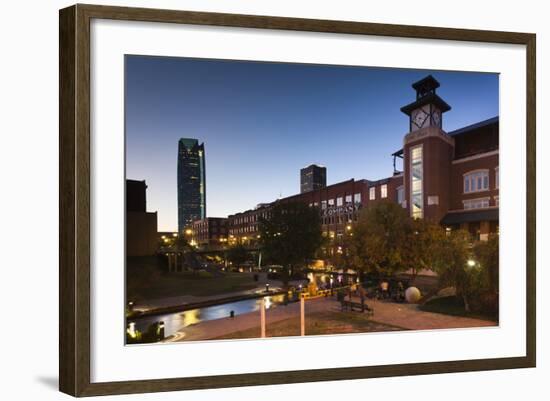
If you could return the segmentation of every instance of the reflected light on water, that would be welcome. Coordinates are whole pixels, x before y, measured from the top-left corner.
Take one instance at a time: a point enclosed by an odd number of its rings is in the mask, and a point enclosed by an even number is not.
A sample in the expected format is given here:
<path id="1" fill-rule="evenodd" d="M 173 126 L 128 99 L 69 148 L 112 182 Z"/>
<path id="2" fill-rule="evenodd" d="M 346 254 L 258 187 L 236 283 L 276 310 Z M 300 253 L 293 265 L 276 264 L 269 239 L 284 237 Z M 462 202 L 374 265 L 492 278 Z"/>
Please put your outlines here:
<path id="1" fill-rule="evenodd" d="M 200 309 L 193 309 L 195 310 L 190 310 L 182 313 L 182 318 L 183 324 L 184 326 L 188 326 L 199 323 L 201 321 L 200 318 Z"/>

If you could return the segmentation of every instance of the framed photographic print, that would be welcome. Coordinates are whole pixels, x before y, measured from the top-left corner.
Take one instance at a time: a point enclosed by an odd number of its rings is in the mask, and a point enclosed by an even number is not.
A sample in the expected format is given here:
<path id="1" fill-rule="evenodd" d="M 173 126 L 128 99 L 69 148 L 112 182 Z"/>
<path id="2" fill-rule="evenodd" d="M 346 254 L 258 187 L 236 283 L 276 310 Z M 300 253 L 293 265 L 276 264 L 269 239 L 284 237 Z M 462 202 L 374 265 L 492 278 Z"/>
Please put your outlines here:
<path id="1" fill-rule="evenodd" d="M 60 391 L 76 396 L 84 396 L 533 367 L 536 359 L 535 268 L 535 38 L 534 34 L 85 5 L 76 5 L 60 11 Z"/>

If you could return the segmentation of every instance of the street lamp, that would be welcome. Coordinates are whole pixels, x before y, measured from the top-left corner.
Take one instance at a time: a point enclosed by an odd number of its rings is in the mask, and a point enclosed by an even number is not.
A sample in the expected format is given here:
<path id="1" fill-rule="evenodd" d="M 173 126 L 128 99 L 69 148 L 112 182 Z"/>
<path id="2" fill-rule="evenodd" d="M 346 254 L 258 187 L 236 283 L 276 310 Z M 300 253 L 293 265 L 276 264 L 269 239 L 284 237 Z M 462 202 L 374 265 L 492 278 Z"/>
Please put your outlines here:
<path id="1" fill-rule="evenodd" d="M 468 267 L 474 267 L 476 264 L 477 263 L 473 260 L 471 259 L 470 258 L 467 262 Z"/>

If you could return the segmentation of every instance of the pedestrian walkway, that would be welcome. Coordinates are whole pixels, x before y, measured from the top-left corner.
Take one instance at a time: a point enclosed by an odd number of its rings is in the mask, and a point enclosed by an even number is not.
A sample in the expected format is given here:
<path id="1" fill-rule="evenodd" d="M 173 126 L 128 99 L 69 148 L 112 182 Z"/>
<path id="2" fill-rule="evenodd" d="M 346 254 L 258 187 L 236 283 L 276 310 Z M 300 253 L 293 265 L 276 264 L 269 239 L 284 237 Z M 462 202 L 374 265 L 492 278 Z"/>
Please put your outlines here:
<path id="1" fill-rule="evenodd" d="M 447 315 L 422 311 L 418 309 L 417 305 L 396 303 L 368 300 L 367 304 L 375 310 L 374 316 L 370 317 L 360 312 L 354 312 L 358 315 L 376 322 L 387 325 L 400 327 L 409 330 L 442 329 L 482 327 L 497 326 L 495 322 L 479 319 Z M 184 328 L 173 338 L 165 340 L 166 342 L 181 341 L 193 341 L 217 338 L 239 331 L 257 328 L 260 338 L 260 311 L 256 311 L 231 318 L 225 318 L 203 322 Z M 266 311 L 266 325 L 287 319 L 299 317 L 300 309 L 300 303 L 293 303 L 286 305 L 280 305 Z M 341 308 L 339 303 L 333 298 L 318 298 L 305 301 L 306 318 L 310 313 L 331 311 L 340 312 Z M 360 298 L 352 297 L 353 302 L 360 302 Z"/>
<path id="2" fill-rule="evenodd" d="M 412 330 L 464 328 L 481 327 L 497 326 L 497 323 L 492 321 L 466 317 L 455 316 L 437 313 L 423 311 L 419 309 L 417 305 L 413 304 L 388 302 L 384 301 L 368 300 L 367 302 L 370 307 L 374 308 L 375 313 L 372 319 L 381 323 L 397 326 Z M 360 302 L 359 298 L 353 297 L 353 301 Z"/>

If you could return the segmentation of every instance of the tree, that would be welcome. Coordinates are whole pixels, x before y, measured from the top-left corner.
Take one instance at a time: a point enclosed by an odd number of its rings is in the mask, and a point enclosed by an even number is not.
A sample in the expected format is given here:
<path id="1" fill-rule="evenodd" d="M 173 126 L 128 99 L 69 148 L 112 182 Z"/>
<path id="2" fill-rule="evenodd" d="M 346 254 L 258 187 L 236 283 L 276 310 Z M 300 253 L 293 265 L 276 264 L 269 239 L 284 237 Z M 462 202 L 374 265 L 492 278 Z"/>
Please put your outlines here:
<path id="1" fill-rule="evenodd" d="M 465 311 L 470 312 L 470 302 L 478 293 L 480 278 L 480 271 L 475 265 L 472 258 L 471 241 L 470 234 L 464 230 L 457 230 L 451 232 L 443 237 L 433 249 L 434 254 L 433 261 L 433 268 L 438 274 L 441 285 L 453 286 L 456 290 L 456 296 L 463 299 Z"/>
<path id="2" fill-rule="evenodd" d="M 316 254 L 322 243 L 322 232 L 318 209 L 299 202 L 293 203 L 278 203 L 272 208 L 268 219 L 261 218 L 259 222 L 260 238 L 260 245 L 267 258 L 284 267 L 281 275 L 284 285 L 287 286 L 293 266 L 304 264 Z"/>
<path id="3" fill-rule="evenodd" d="M 248 252 L 244 246 L 240 244 L 230 248 L 227 253 L 227 259 L 230 261 L 235 265 L 240 265 L 249 260 L 250 256 Z"/>
<path id="4" fill-rule="evenodd" d="M 354 266 L 364 272 L 373 272 L 390 275 L 405 268 L 406 263 L 404 251 L 407 238 L 409 219 L 404 209 L 399 205 L 389 202 L 383 202 L 371 208 L 366 209 L 361 213 L 351 241 L 350 248 Z"/>
<path id="5" fill-rule="evenodd" d="M 480 285 L 481 285 L 478 302 L 478 307 L 481 312 L 498 316 L 499 304 L 499 237 L 497 233 L 489 236 L 488 241 L 481 241 L 476 244 L 473 249 L 476 259 L 479 265 L 480 273 Z"/>
<path id="6" fill-rule="evenodd" d="M 438 243 L 445 235 L 444 229 L 440 226 L 424 219 L 414 219 L 408 216 L 407 212 L 400 206 L 391 202 L 383 202 L 363 211 L 360 216 L 351 241 L 350 248 L 354 266 L 365 272 L 374 272 L 385 275 L 392 275 L 398 272 L 411 271 L 411 279 L 413 282 L 420 269 L 432 269 L 435 255 L 434 250 Z"/>
<path id="7" fill-rule="evenodd" d="M 481 241 L 474 246 L 474 253 L 483 273 L 484 286 L 488 291 L 496 294 L 499 290 L 499 238 L 498 234 L 492 234 L 487 241 Z"/>
<path id="8" fill-rule="evenodd" d="M 435 262 L 435 258 L 437 254 L 436 250 L 440 243 L 446 236 L 445 230 L 439 225 L 424 219 L 418 219 L 408 218 L 405 228 L 405 240 L 403 246 L 402 252 L 404 263 L 403 270 L 410 270 L 411 274 L 411 282 L 415 279 L 420 270 L 431 270 Z"/>

